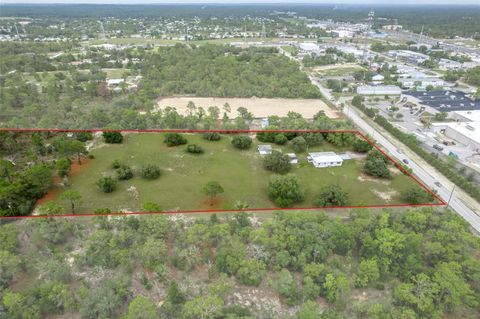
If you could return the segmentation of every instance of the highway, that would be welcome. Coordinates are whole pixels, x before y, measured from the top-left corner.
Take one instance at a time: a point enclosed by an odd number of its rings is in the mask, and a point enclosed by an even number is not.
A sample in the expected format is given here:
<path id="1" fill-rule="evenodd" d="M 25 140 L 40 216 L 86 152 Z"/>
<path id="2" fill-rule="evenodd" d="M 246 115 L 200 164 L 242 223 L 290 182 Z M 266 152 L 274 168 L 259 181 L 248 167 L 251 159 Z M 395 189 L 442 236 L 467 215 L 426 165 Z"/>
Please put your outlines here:
<path id="1" fill-rule="evenodd" d="M 426 168 L 427 163 L 419 163 L 423 160 L 405 146 L 402 147 L 403 151 L 399 153 L 399 147 L 394 145 L 390 140 L 385 137 L 375 128 L 362 118 L 362 114 L 353 107 L 346 104 L 342 112 L 348 117 L 362 130 L 374 138 L 391 156 L 400 161 L 406 158 L 409 162 L 409 167 L 413 170 L 413 174 L 423 182 L 429 188 L 438 190 L 438 194 L 445 202 L 449 202 L 449 207 L 463 217 L 476 231 L 480 233 L 480 216 L 471 208 L 464 204 L 457 193 L 462 191 L 458 188 L 452 193 L 454 185 L 445 177 L 438 172 L 432 167 Z M 309 76 L 312 83 L 318 87 L 323 96 L 335 104 L 332 96 L 329 91 L 325 88 L 313 77 Z M 440 182 L 443 187 L 437 187 L 434 182 Z M 470 202 L 475 201 L 471 198 Z M 419 161 L 418 165 L 415 161 Z"/>

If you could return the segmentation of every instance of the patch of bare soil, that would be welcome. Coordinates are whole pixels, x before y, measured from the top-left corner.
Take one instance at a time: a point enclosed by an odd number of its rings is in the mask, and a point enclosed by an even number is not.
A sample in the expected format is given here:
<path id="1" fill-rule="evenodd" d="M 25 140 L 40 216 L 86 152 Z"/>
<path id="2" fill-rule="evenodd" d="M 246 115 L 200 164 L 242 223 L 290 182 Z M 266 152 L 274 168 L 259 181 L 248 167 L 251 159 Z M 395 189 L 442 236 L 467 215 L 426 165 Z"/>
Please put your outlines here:
<path id="1" fill-rule="evenodd" d="M 383 192 L 373 189 L 372 188 L 372 192 L 379 197 L 384 200 L 388 202 L 392 200 L 392 197 L 398 194 L 398 192 L 394 191 L 387 191 Z"/>
<path id="2" fill-rule="evenodd" d="M 218 210 L 223 209 L 224 200 L 220 197 L 216 196 L 218 197 L 212 198 L 207 198 L 202 201 L 202 208 L 205 209 L 212 209 Z"/>
<path id="3" fill-rule="evenodd" d="M 187 105 L 190 101 L 194 103 L 197 108 L 201 107 L 206 110 L 211 106 L 217 106 L 221 110 L 227 102 L 231 109 L 230 117 L 236 117 L 236 110 L 240 107 L 244 107 L 253 114 L 255 118 L 261 118 L 273 115 L 284 117 L 291 111 L 299 113 L 306 118 L 312 118 L 318 111 L 324 111 L 326 115 L 331 118 L 338 118 L 339 114 L 320 99 L 294 99 L 274 98 L 270 99 L 264 98 L 220 98 L 198 97 L 173 97 L 160 99 L 157 103 L 156 111 L 169 107 L 174 107 L 179 114 L 185 115 L 189 113 Z"/>

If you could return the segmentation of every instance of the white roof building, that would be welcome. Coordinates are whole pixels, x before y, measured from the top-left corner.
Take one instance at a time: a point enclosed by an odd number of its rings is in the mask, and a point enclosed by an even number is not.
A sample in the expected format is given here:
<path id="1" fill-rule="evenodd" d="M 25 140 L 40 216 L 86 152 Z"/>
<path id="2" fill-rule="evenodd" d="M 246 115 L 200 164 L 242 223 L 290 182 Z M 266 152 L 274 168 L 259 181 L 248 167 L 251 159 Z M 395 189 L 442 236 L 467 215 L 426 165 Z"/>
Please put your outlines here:
<path id="1" fill-rule="evenodd" d="M 260 155 L 264 155 L 271 154 L 272 152 L 272 146 L 270 145 L 258 145 L 258 150 L 260 154 Z"/>
<path id="2" fill-rule="evenodd" d="M 430 85 L 434 87 L 441 87 L 445 86 L 445 81 L 439 78 L 402 78 L 397 80 L 401 85 L 402 87 L 407 88 L 412 88 L 416 86 L 416 84 L 420 84 L 420 86 L 425 87 L 429 86 Z"/>
<path id="3" fill-rule="evenodd" d="M 303 43 L 299 43 L 299 45 L 298 45 L 301 50 L 307 52 L 320 52 L 320 48 L 316 43 L 308 42 L 301 42 Z"/>
<path id="4" fill-rule="evenodd" d="M 309 153 L 307 157 L 308 162 L 312 163 L 316 168 L 318 168 L 340 166 L 343 164 L 343 158 L 338 155 L 334 152 L 315 152 L 313 153 Z"/>
<path id="5" fill-rule="evenodd" d="M 357 89 L 357 93 L 361 95 L 400 95 L 402 90 L 398 87 L 393 85 L 377 85 L 379 86 L 371 85 L 365 85 L 363 86 L 358 86 Z"/>
<path id="6" fill-rule="evenodd" d="M 107 79 L 107 85 L 110 86 L 115 86 L 120 84 L 124 82 L 125 80 L 121 78 L 119 79 Z"/>

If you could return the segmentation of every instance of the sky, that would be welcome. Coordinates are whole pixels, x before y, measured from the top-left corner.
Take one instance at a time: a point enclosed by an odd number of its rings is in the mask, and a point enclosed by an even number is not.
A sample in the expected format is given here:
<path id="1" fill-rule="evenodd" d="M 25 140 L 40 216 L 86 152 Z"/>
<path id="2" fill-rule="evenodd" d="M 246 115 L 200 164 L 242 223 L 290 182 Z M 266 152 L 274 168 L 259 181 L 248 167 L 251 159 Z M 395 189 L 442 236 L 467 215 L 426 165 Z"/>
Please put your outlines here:
<path id="1" fill-rule="evenodd" d="M 206 3 L 217 3 L 222 4 L 233 3 L 231 4 L 240 3 L 291 3 L 318 3 L 353 4 L 379 4 L 383 5 L 390 4 L 396 5 L 403 4 L 418 4 L 443 5 L 447 4 L 462 5 L 480 5 L 480 0 L 365 0 L 361 1 L 349 0 L 222 0 L 144 0 L 0 0 L 0 4 L 13 3 L 94 3 L 117 4 L 162 4 L 169 3 L 167 4 Z"/>

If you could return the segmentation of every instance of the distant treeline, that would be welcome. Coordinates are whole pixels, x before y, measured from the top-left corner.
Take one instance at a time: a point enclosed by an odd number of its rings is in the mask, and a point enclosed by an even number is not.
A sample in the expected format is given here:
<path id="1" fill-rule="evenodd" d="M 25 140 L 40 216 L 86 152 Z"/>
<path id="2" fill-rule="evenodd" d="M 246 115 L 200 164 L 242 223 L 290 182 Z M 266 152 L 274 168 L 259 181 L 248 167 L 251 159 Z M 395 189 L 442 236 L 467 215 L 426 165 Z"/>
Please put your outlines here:
<path id="1" fill-rule="evenodd" d="M 169 17 L 189 18 L 197 16 L 201 18 L 234 16 L 275 17 L 270 15 L 274 11 L 286 12 L 293 11 L 299 16 L 304 16 L 308 18 L 331 19 L 338 21 L 365 22 L 369 11 L 375 10 L 375 17 L 374 26 L 379 27 L 386 24 L 394 24 L 395 20 L 408 29 L 418 34 L 424 26 L 424 33 L 430 36 L 442 38 L 457 36 L 475 37 L 480 38 L 480 6 L 421 6 L 417 5 L 403 6 L 373 6 L 350 5 L 346 6 L 309 4 L 288 5 L 273 5 L 263 4 L 259 5 L 245 4 L 228 5 L 222 4 L 194 5 L 130 5 L 56 4 L 49 5 L 45 4 L 29 5 L 23 4 L 0 5 L 1 16 L 30 17 L 86 18 L 111 17 L 139 17 L 146 18 Z"/>

